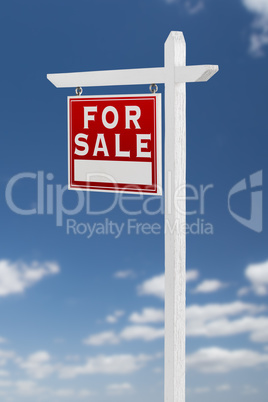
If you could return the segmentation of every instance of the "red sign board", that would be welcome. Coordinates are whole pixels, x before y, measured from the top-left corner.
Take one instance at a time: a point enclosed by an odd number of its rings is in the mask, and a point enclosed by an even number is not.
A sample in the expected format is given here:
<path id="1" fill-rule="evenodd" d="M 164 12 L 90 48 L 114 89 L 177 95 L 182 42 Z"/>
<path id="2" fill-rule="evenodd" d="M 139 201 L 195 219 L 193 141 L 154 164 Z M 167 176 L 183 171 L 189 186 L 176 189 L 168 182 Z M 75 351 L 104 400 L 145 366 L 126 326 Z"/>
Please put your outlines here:
<path id="1" fill-rule="evenodd" d="M 114 192 L 141 193 L 161 195 L 162 191 L 161 173 L 162 169 L 161 160 L 161 94 L 144 95 L 94 96 L 84 96 L 68 97 L 69 165 L 69 189 Z"/>

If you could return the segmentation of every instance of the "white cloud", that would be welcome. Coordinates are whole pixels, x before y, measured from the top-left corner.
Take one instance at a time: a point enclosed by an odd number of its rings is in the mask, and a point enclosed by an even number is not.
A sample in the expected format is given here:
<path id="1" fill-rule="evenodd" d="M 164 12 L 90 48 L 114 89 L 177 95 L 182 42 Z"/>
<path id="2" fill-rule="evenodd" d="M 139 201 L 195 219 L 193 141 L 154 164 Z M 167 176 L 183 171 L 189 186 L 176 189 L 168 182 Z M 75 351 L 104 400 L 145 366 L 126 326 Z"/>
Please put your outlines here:
<path id="1" fill-rule="evenodd" d="M 153 370 L 153 372 L 158 374 L 159 373 L 163 373 L 163 367 L 155 367 Z"/>
<path id="2" fill-rule="evenodd" d="M 247 384 L 248 385 L 244 385 L 242 392 L 242 394 L 249 395 L 255 394 L 259 393 L 259 390 L 256 388 L 252 386 Z"/>
<path id="3" fill-rule="evenodd" d="M 125 383 L 115 384 L 111 384 L 107 386 L 107 390 L 108 394 L 117 395 L 121 395 L 128 392 L 132 391 L 133 389 L 132 385 L 130 383 L 124 382 Z"/>
<path id="4" fill-rule="evenodd" d="M 86 398 L 91 396 L 95 394 L 91 391 L 87 389 L 82 389 L 77 393 L 79 394 L 77 394 L 79 398 Z"/>
<path id="5" fill-rule="evenodd" d="M 110 356 L 102 355 L 88 359 L 84 365 L 70 366 L 61 366 L 59 369 L 59 376 L 66 379 L 71 378 L 75 378 L 80 375 L 103 374 L 111 375 L 118 374 L 129 374 L 139 370 L 144 367 L 147 362 L 153 358 L 150 356 L 141 354 L 136 356 L 128 354 L 123 354 L 119 355 L 108 355 Z"/>
<path id="6" fill-rule="evenodd" d="M 165 275 L 161 274 L 144 281 L 138 288 L 138 294 L 141 295 L 150 295 L 158 297 L 164 299 L 165 295 Z"/>
<path id="7" fill-rule="evenodd" d="M 61 388 L 63 389 L 54 390 L 50 390 L 50 393 L 55 396 L 57 397 L 64 398 L 70 398 L 74 399 L 81 398 L 87 398 L 92 396 L 95 393 L 87 389 L 76 390 L 71 388 Z M 48 393 L 47 391 L 46 394 Z"/>
<path id="8" fill-rule="evenodd" d="M 249 330 L 251 333 L 250 337 L 251 341 L 261 343 L 268 343 L 268 317 L 260 317 L 259 319 L 255 319 L 255 321 L 251 322 L 251 329 Z"/>
<path id="9" fill-rule="evenodd" d="M 120 338 L 112 331 L 105 331 L 107 332 L 103 332 L 96 334 L 90 336 L 83 341 L 84 344 L 89 345 L 96 346 L 100 346 L 106 344 L 117 344 L 120 342 Z"/>
<path id="10" fill-rule="evenodd" d="M 245 274 L 246 278 L 250 281 L 252 286 L 252 290 L 259 296 L 263 296 L 268 295 L 268 261 L 265 261 L 265 262 L 257 264 L 252 264 L 247 267 L 245 271 Z"/>
<path id="11" fill-rule="evenodd" d="M 10 261 L 6 260 L 0 260 L 0 297 L 5 297 L 11 294 L 23 293 L 25 289 L 32 286 L 36 283 L 42 280 L 44 277 L 57 274 L 61 271 L 57 263 L 51 262 L 46 262 L 42 263 L 34 262 L 30 265 L 28 265 L 22 262 L 18 262 L 14 263 Z"/>
<path id="12" fill-rule="evenodd" d="M 204 0 L 163 0 L 168 4 L 173 4 L 175 3 L 182 4 L 188 14 L 192 15 L 196 14 L 204 9 L 205 5 Z"/>
<path id="13" fill-rule="evenodd" d="M 216 387 L 216 391 L 221 392 L 225 392 L 231 390 L 231 386 L 228 384 L 223 384 L 221 385 L 220 385 Z"/>
<path id="14" fill-rule="evenodd" d="M 266 310 L 266 306 L 259 306 L 254 304 L 244 303 L 237 301 L 229 304 L 210 304 L 202 306 L 195 305 L 187 307 L 186 311 L 187 323 L 186 327 L 188 336 L 194 336 L 215 337 L 236 335 L 244 333 L 248 333 L 252 342 L 268 342 L 268 317 L 262 316 L 256 317 L 252 316 Z M 246 313 L 247 315 L 232 320 L 229 318 Z"/>
<path id="15" fill-rule="evenodd" d="M 152 323 L 163 322 L 164 320 L 164 310 L 162 309 L 148 308 L 144 308 L 141 313 L 135 312 L 134 312 L 130 315 L 129 320 L 130 321 L 137 324 L 141 324 Z"/>
<path id="16" fill-rule="evenodd" d="M 252 26 L 252 30 L 250 38 L 250 45 L 249 52 L 254 56 L 259 57 L 264 55 L 264 49 L 268 44 L 268 0 L 242 0 L 242 3 L 249 12 L 253 13 L 255 17 Z"/>
<path id="17" fill-rule="evenodd" d="M 2 337 L 0 337 L 0 344 L 7 343 L 7 339 L 6 339 Z"/>
<path id="18" fill-rule="evenodd" d="M 8 388 L 12 386 L 12 381 L 8 380 L 0 380 L 0 388 Z"/>
<path id="19" fill-rule="evenodd" d="M 88 389 L 79 389 L 65 388 L 55 389 L 44 387 L 40 387 L 38 383 L 32 380 L 22 380 L 16 381 L 6 380 L 4 381 L 0 380 L 0 395 L 9 395 L 10 399 L 7 400 L 13 401 L 13 397 L 22 396 L 23 398 L 27 397 L 35 397 L 37 396 L 43 399 L 45 396 L 45 400 L 50 400 L 54 397 L 61 398 L 68 398 L 72 397 L 81 398 L 87 398 L 96 394 Z M 8 389 L 8 394 L 3 390 Z"/>
<path id="20" fill-rule="evenodd" d="M 68 398 L 73 396 L 75 395 L 75 391 L 72 389 L 60 389 L 55 391 L 55 395 L 58 397 Z"/>
<path id="21" fill-rule="evenodd" d="M 242 0 L 243 3 L 248 10 L 255 13 L 262 14 L 267 14 L 268 16 L 268 1 L 266 0 Z"/>
<path id="22" fill-rule="evenodd" d="M 241 297 L 245 296 L 249 294 L 251 289 L 248 287 L 244 287 L 240 288 L 237 292 L 237 294 L 240 298 Z"/>
<path id="23" fill-rule="evenodd" d="M 16 390 L 17 393 L 23 396 L 31 396 L 35 395 L 44 394 L 47 390 L 44 388 L 39 387 L 34 381 L 28 380 L 21 380 L 13 383 L 12 388 Z"/>
<path id="24" fill-rule="evenodd" d="M 215 292 L 227 286 L 228 285 L 216 279 L 211 279 L 213 280 L 205 280 L 198 285 L 193 291 L 195 293 L 210 293 Z"/>
<path id="25" fill-rule="evenodd" d="M 15 395 L 19 395 L 23 397 L 30 397 L 39 395 L 44 394 L 48 392 L 48 389 L 39 387 L 38 384 L 33 381 L 29 380 L 21 380 L 19 381 L 0 381 L 0 386 L 3 390 L 3 388 L 8 388 L 8 395 L 11 396 L 12 391 Z M 11 397 L 7 400 L 14 401 Z"/>
<path id="26" fill-rule="evenodd" d="M 191 15 L 194 15 L 198 13 L 204 9 L 205 5 L 203 0 L 196 0 L 194 1 L 190 0 L 186 0 L 185 3 L 185 8 L 187 12 Z"/>
<path id="27" fill-rule="evenodd" d="M 78 355 L 67 355 L 65 358 L 66 361 L 69 361 L 76 362 L 80 360 L 80 356 Z"/>
<path id="28" fill-rule="evenodd" d="M 16 355 L 14 351 L 6 350 L 0 350 L 0 366 L 2 367 L 6 365 L 10 360 L 14 360 L 16 359 Z"/>
<path id="29" fill-rule="evenodd" d="M 255 57 L 260 57 L 264 56 L 264 49 L 268 44 L 268 27 L 267 29 L 268 24 L 268 22 L 266 27 L 266 20 L 256 20 L 254 25 L 257 32 L 253 32 L 250 37 L 250 42 L 249 53 L 253 55 Z"/>
<path id="30" fill-rule="evenodd" d="M 135 274 L 134 271 L 129 269 L 130 270 L 124 270 L 115 272 L 113 276 L 115 277 L 113 278 L 120 279 L 135 278 Z"/>
<path id="31" fill-rule="evenodd" d="M 103 374 L 104 375 L 126 375 L 142 369 L 149 361 L 163 357 L 159 354 L 151 355 L 142 354 L 136 355 L 128 354 L 106 355 L 99 355 L 95 357 L 89 357 L 83 363 L 63 364 L 58 362 L 54 363 L 49 353 L 45 351 L 39 351 L 31 354 L 28 358 L 24 359 L 11 351 L 0 351 L 0 368 L 4 366 L 10 361 L 29 376 L 29 380 L 15 381 L 4 378 L 0 379 L 0 388 L 4 388 L 11 387 L 14 392 L 23 395 L 38 395 L 42 393 L 48 395 L 53 395 L 65 397 L 69 397 L 69 388 L 58 389 L 40 388 L 38 384 L 34 380 L 44 379 L 51 375 L 64 379 L 71 379 L 83 375 Z M 94 394 L 91 390 L 85 389 L 80 390 L 75 390 L 75 395 L 82 399 Z M 8 377 L 10 373 L 2 369 L 2 377 Z"/>
<path id="32" fill-rule="evenodd" d="M 207 387 L 198 387 L 194 389 L 194 391 L 196 394 L 200 394 L 209 393 L 211 390 L 211 388 Z"/>
<path id="33" fill-rule="evenodd" d="M 105 321 L 111 324 L 117 323 L 120 317 L 121 317 L 126 313 L 122 310 L 117 310 L 112 314 L 107 316 L 105 320 L 107 320 Z"/>
<path id="34" fill-rule="evenodd" d="M 223 304 L 209 304 L 201 306 L 199 305 L 192 305 L 187 307 L 186 311 L 187 319 L 189 323 L 204 322 L 223 317 L 232 316 L 238 315 L 244 313 L 256 314 L 262 312 L 266 310 L 266 306 L 261 305 L 257 305 L 249 303 L 245 303 L 240 301 L 235 301 L 235 302 Z"/>
<path id="35" fill-rule="evenodd" d="M 148 341 L 152 341 L 156 339 L 164 337 L 164 328 L 155 328 L 150 326 L 140 325 L 132 325 L 125 327 L 118 335 L 113 331 L 102 332 L 100 333 L 94 334 L 90 336 L 83 341 L 84 344 L 92 346 L 98 346 L 110 344 L 111 345 L 117 344 L 123 340 L 126 341 L 139 340 Z"/>
<path id="36" fill-rule="evenodd" d="M 0 377 L 9 377 L 10 373 L 6 370 L 0 370 Z"/>
<path id="37" fill-rule="evenodd" d="M 26 359 L 25 360 L 20 358 L 17 359 L 18 365 L 23 369 L 33 378 L 38 379 L 42 379 L 47 377 L 51 374 L 56 370 L 56 368 L 51 362 L 51 357 L 49 353 L 45 351 L 39 351 L 32 354 Z"/>
<path id="38" fill-rule="evenodd" d="M 250 339 L 255 342 L 268 342 L 268 317 L 243 317 L 236 320 L 221 319 L 206 323 L 195 332 L 195 337 L 198 333 L 198 335 L 202 335 L 206 337 L 218 337 L 236 335 L 244 333 L 250 333 Z"/>
<path id="39" fill-rule="evenodd" d="M 149 326 L 142 325 L 144 326 L 142 326 L 135 325 L 127 327 L 120 333 L 120 335 L 121 339 L 128 340 L 126 341 L 137 340 L 151 341 L 153 340 L 164 337 L 164 328 L 156 328 Z"/>
<path id="40" fill-rule="evenodd" d="M 187 356 L 186 360 L 188 369 L 194 369 L 200 372 L 207 373 L 226 373 L 238 369 L 250 368 L 265 365 L 267 366 L 268 362 L 268 354 L 261 354 L 257 352 L 250 350 L 245 349 L 235 350 L 229 350 L 221 348 L 215 347 L 211 347 L 209 348 L 203 348 Z"/>
<path id="41" fill-rule="evenodd" d="M 199 277 L 199 272 L 200 271 L 192 269 L 194 270 L 187 270 L 186 273 L 186 281 L 188 282 L 197 280 Z"/>
<path id="42" fill-rule="evenodd" d="M 141 295 L 148 295 L 155 296 L 159 298 L 164 299 L 165 295 L 165 276 L 164 274 L 160 274 L 144 281 L 143 283 L 138 286 L 138 294 Z M 186 278 L 187 282 L 196 280 L 199 276 L 199 274 L 198 270 L 187 270 L 186 273 Z"/>

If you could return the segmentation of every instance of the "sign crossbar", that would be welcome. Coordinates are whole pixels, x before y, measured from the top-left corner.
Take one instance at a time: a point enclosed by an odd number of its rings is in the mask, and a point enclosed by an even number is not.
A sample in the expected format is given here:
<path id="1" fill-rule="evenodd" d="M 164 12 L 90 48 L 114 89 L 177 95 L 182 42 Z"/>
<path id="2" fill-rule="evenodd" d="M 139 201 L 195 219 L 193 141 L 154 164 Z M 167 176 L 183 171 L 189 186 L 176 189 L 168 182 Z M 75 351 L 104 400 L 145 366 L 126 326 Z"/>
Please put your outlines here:
<path id="1" fill-rule="evenodd" d="M 120 85 L 136 85 L 158 83 L 166 83 L 168 80 L 168 71 L 165 66 L 158 68 L 132 69 L 97 71 L 81 72 L 65 73 L 47 74 L 47 77 L 50 82 L 58 88 L 77 87 L 117 86 Z M 208 81 L 218 70 L 218 65 L 199 65 L 197 66 L 175 66 L 175 83 L 194 82 Z"/>

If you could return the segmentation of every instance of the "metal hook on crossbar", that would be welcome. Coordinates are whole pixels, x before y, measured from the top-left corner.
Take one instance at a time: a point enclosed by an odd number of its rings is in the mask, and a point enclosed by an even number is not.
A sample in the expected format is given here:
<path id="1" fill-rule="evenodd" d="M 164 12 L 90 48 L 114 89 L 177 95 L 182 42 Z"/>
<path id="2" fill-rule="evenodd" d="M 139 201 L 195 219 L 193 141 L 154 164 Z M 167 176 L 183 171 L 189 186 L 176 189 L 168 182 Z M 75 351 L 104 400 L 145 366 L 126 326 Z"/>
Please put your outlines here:
<path id="1" fill-rule="evenodd" d="M 75 92 L 77 96 L 81 96 L 83 92 L 83 90 L 79 85 L 77 88 L 76 86 Z"/>
<path id="2" fill-rule="evenodd" d="M 155 93 L 158 91 L 158 86 L 155 84 L 151 84 L 149 88 L 150 92 L 154 94 Z"/>

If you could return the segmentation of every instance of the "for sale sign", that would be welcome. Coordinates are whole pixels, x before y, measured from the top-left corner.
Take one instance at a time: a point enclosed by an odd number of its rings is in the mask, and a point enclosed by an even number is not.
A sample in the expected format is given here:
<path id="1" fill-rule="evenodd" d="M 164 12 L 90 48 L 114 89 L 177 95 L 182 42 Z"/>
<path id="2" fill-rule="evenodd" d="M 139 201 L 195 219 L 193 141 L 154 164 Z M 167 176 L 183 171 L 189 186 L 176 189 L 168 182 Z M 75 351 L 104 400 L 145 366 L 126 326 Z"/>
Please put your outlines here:
<path id="1" fill-rule="evenodd" d="M 162 191 L 161 175 L 162 171 L 161 158 L 161 94 L 152 94 L 148 95 L 90 96 L 68 97 L 69 165 L 69 189 L 114 192 L 140 193 L 161 195 Z"/>

